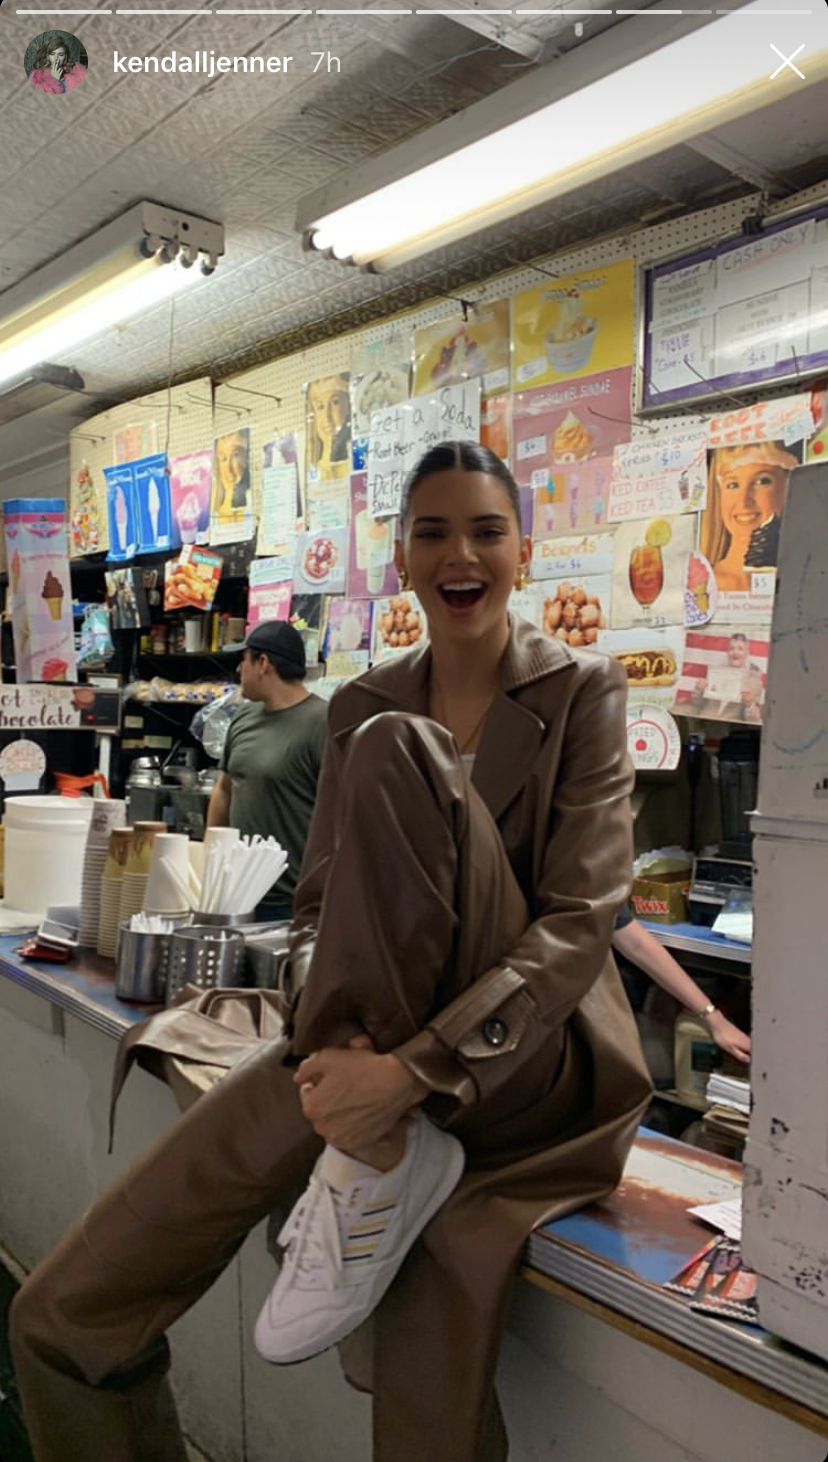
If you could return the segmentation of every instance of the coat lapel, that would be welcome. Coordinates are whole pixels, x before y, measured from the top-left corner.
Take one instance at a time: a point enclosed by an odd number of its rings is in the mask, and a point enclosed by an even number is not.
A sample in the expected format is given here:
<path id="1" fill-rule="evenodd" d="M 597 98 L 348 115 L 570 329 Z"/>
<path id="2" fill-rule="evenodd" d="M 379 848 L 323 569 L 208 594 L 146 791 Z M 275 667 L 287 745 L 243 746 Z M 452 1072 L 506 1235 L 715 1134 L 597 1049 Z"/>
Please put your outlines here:
<path id="1" fill-rule="evenodd" d="M 523 620 L 512 617 L 511 638 L 501 666 L 501 688 L 492 706 L 475 759 L 472 781 L 496 821 L 525 786 L 540 751 L 546 728 L 545 721 L 519 699 L 522 688 L 572 665 L 573 657 L 561 643 L 550 639 Z M 415 651 L 382 664 L 350 684 L 339 703 L 344 719 L 333 729 L 335 737 L 345 737 L 367 716 L 394 709 L 427 716 L 431 654 L 427 643 Z"/>

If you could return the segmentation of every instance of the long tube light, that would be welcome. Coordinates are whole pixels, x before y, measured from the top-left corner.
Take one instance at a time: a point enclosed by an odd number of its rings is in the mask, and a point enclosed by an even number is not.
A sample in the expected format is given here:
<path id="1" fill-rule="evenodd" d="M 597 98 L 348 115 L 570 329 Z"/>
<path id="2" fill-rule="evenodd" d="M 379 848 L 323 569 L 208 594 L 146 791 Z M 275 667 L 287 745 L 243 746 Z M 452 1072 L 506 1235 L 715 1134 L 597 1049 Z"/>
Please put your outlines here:
<path id="1" fill-rule="evenodd" d="M 144 202 L 0 296 L 0 383 L 11 380 L 45 360 L 60 359 L 71 353 L 76 346 L 153 307 L 191 284 L 200 273 L 191 266 L 201 258 L 201 273 L 212 273 L 224 248 L 222 226 Z"/>
<path id="2" fill-rule="evenodd" d="M 300 202 L 297 222 L 307 245 L 350 263 L 384 271 L 621 169 L 809 87 L 828 76 L 828 12 L 822 5 L 792 21 L 768 12 L 767 0 L 735 0 L 739 8 L 712 20 L 692 19 L 686 1 L 682 20 L 672 19 L 657 6 L 636 17 L 626 50 L 619 56 L 618 26 L 574 52 L 360 168 Z M 779 62 L 803 44 L 793 67 Z"/>

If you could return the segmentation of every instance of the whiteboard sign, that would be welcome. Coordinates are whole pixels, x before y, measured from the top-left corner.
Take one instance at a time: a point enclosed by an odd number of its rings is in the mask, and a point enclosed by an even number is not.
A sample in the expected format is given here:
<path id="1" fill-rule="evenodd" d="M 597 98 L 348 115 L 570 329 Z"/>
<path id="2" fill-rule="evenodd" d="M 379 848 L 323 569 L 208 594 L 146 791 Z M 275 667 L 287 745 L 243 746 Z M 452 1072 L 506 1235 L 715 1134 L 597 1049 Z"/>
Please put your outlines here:
<path id="1" fill-rule="evenodd" d="M 480 380 L 476 379 L 444 388 L 429 395 L 403 402 L 372 414 L 367 461 L 368 511 L 373 518 L 396 516 L 399 512 L 403 488 L 409 473 L 424 454 L 439 443 L 450 441 L 480 442 Z"/>
<path id="2" fill-rule="evenodd" d="M 721 394 L 750 390 L 819 374 L 828 366 L 828 267 L 828 207 L 822 206 L 787 221 L 768 225 L 759 236 L 735 239 L 684 258 L 651 267 L 645 271 L 644 307 L 645 343 L 640 409 L 656 411 L 677 402 L 710 400 Z"/>

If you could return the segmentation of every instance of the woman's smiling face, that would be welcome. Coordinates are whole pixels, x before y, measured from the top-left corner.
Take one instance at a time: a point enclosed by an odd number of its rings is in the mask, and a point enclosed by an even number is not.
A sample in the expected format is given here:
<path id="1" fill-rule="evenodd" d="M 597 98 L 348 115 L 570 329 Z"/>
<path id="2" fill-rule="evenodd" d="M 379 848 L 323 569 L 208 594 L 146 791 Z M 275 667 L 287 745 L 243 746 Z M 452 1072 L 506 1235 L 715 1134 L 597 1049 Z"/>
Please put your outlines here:
<path id="1" fill-rule="evenodd" d="M 733 538 L 749 539 L 753 532 L 772 517 L 781 515 L 787 490 L 788 473 L 781 468 L 753 461 L 733 464 L 718 477 L 720 507 L 723 525 Z"/>
<path id="2" fill-rule="evenodd" d="M 522 539 L 509 494 L 499 480 L 488 473 L 452 467 L 436 471 L 423 479 L 413 491 L 403 533 L 403 543 L 397 545 L 397 568 L 405 568 L 425 612 L 432 641 L 439 637 L 474 639 L 502 629 L 506 618 L 506 605 L 520 565 L 529 566 L 528 540 Z"/>

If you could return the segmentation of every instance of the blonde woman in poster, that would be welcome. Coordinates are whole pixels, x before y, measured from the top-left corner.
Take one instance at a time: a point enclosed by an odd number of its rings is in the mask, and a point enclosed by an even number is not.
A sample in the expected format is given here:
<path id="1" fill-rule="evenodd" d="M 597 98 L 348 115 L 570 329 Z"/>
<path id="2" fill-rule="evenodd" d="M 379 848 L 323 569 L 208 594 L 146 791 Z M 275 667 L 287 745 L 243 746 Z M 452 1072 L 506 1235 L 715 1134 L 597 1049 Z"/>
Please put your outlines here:
<path id="1" fill-rule="evenodd" d="M 712 565 L 717 586 L 721 592 L 748 592 L 751 587 L 751 571 L 776 567 L 782 517 L 790 473 L 798 464 L 798 459 L 783 443 L 765 440 L 746 445 L 717 448 L 710 454 L 707 507 L 704 517 L 702 551 Z"/>
<path id="2" fill-rule="evenodd" d="M 351 463 L 351 425 L 350 374 L 345 372 L 316 380 L 307 387 L 307 468 L 315 474 L 315 480 L 338 478 L 349 474 Z"/>
<path id="3" fill-rule="evenodd" d="M 530 562 L 516 483 L 500 459 L 478 444 L 449 442 L 433 448 L 414 469 L 403 494 L 396 568 L 428 613 L 429 638 L 343 685 L 331 701 L 328 745 L 295 901 L 285 998 L 290 1004 L 290 1041 L 271 1040 L 221 1078 L 106 1193 L 20 1290 L 12 1310 L 16 1371 L 36 1460 L 184 1458 L 168 1377 L 164 1330 L 205 1291 L 236 1252 L 248 1229 L 285 1200 L 298 1201 L 279 1234 L 284 1263 L 255 1325 L 256 1347 L 268 1360 L 286 1366 L 344 1341 L 341 1357 L 350 1381 L 373 1394 L 373 1462 L 505 1462 L 509 1443 L 493 1384 L 512 1283 L 533 1226 L 606 1195 L 616 1186 L 651 1089 L 631 1012 L 610 952 L 614 920 L 630 889 L 632 850 L 625 674 L 611 658 L 566 647 L 508 611 L 509 599 Z M 356 1462 L 345 1436 L 330 1455 Z"/>

